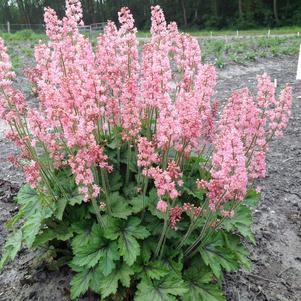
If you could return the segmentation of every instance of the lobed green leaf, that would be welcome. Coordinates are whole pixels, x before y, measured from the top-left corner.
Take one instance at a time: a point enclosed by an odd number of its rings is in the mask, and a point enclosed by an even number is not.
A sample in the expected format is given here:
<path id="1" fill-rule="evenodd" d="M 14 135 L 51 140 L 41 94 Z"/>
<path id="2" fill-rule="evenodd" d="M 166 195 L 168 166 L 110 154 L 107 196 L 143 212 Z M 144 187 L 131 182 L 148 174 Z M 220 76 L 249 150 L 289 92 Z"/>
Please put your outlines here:
<path id="1" fill-rule="evenodd" d="M 176 296 L 182 296 L 188 292 L 188 287 L 180 277 L 173 275 L 175 274 L 171 274 L 165 277 L 164 277 L 159 280 L 154 280 L 152 281 L 144 277 L 138 285 L 138 289 L 135 296 L 135 301 L 172 301 L 177 300 Z"/>

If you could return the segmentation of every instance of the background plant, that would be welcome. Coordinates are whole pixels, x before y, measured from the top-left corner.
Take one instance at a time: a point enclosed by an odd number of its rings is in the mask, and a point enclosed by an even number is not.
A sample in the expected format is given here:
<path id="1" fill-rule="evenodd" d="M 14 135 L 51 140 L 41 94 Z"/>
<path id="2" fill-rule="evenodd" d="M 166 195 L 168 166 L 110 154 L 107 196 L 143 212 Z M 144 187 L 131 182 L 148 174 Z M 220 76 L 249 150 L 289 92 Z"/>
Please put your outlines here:
<path id="1" fill-rule="evenodd" d="M 270 140 L 275 136 L 281 136 L 289 118 L 292 98 L 290 86 L 286 86 L 276 99 L 275 89 L 268 75 L 258 76 L 258 92 L 254 98 L 246 88 L 235 90 L 219 115 L 218 102 L 213 99 L 216 80 L 215 67 L 201 64 L 201 54 L 197 40 L 186 34 L 179 33 L 175 23 L 167 24 L 159 6 L 152 7 L 151 40 L 144 45 L 140 58 L 133 17 L 127 7 L 119 12 L 120 29 L 109 21 L 103 35 L 99 37 L 95 53 L 88 39 L 79 33 L 78 26 L 82 21 L 81 2 L 68 0 L 66 4 L 66 16 L 60 20 L 51 8 L 45 10 L 46 31 L 49 41 L 35 46 L 36 67 L 27 73 L 38 99 L 38 106 L 28 106 L 23 94 L 13 87 L 14 74 L 3 41 L 0 41 L 0 56 L 1 118 L 7 121 L 11 129 L 7 135 L 20 149 L 19 156 L 9 158 L 17 166 L 23 170 L 28 184 L 22 187 L 17 198 L 21 210 L 6 225 L 13 231 L 4 248 L 0 264 L 0 269 L 14 257 L 23 245 L 43 251 L 41 261 L 56 269 L 67 264 L 75 272 L 71 284 L 71 298 L 75 299 L 89 290 L 99 293 L 103 299 L 124 300 L 224 300 L 220 287 L 224 271 L 235 271 L 242 265 L 249 269 L 248 252 L 239 241 L 241 236 L 255 243 L 251 230 L 251 208 L 255 206 L 259 191 L 252 190 L 253 181 L 265 175 L 265 157 Z"/>

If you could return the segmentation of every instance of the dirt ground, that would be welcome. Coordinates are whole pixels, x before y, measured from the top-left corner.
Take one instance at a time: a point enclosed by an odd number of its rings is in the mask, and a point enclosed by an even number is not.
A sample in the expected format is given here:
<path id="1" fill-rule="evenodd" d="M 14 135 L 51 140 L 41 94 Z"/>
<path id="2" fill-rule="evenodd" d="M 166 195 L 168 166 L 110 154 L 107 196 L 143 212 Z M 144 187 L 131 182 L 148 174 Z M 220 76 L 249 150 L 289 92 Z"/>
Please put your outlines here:
<path id="1" fill-rule="evenodd" d="M 228 97 L 232 89 L 247 86 L 254 90 L 256 83 L 256 75 L 265 71 L 278 80 L 279 88 L 288 82 L 293 86 L 294 94 L 293 114 L 284 138 L 272 142 L 270 148 L 267 160 L 268 171 L 266 178 L 258 183 L 262 188 L 262 200 L 254 212 L 254 224 L 253 228 L 257 243 L 255 246 L 248 244 L 253 264 L 253 272 L 242 271 L 226 275 L 224 286 L 228 301 L 301 301 L 301 295 L 301 132 L 301 99 L 296 99 L 296 96 L 301 95 L 301 81 L 297 82 L 295 78 L 297 62 L 297 56 L 285 56 L 243 65 L 229 65 L 222 71 L 218 70 L 218 98 L 222 100 Z M 42 267 L 36 267 L 34 263 L 35 253 L 23 249 L 15 261 L 9 264 L 0 275 L 0 301 L 23 301 L 27 300 L 52 301 L 60 301 L 69 300 L 69 290 L 70 272 L 67 268 L 59 272 L 51 272 Z M 4 125 L 0 122 L 0 247 L 4 244 L 7 233 L 3 225 L 17 209 L 12 199 L 23 180 L 22 175 L 11 166 L 6 160 L 8 154 L 15 152 L 15 148 L 3 138 Z M 77 300 L 93 300 L 92 296 Z"/>

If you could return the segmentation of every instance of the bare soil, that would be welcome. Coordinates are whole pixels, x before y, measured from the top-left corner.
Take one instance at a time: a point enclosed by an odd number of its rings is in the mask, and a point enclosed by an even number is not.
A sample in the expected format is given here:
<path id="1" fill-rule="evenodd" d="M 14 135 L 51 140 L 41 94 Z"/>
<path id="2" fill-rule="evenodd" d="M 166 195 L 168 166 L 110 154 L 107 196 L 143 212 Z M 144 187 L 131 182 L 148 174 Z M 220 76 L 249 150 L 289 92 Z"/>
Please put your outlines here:
<path id="1" fill-rule="evenodd" d="M 301 100 L 296 98 L 301 92 L 301 82 L 295 81 L 297 55 L 281 57 L 249 63 L 243 66 L 235 65 L 230 65 L 218 73 L 217 97 L 222 100 L 227 98 L 232 90 L 247 85 L 253 92 L 256 85 L 256 75 L 267 71 L 273 78 L 277 78 L 279 89 L 288 81 L 294 88 L 294 96 L 293 113 L 284 137 L 271 143 L 267 161 L 268 170 L 267 177 L 258 183 L 262 188 L 262 199 L 254 213 L 254 223 L 253 230 L 257 241 L 256 245 L 247 244 L 250 251 L 253 268 L 252 272 L 241 271 L 226 275 L 224 286 L 228 301 L 301 301 L 301 295 L 301 132 L 300 128 L 301 114 Z M 43 267 L 38 267 L 35 262 L 36 253 L 23 249 L 13 263 L 8 264 L 0 275 L 0 301 L 21 301 L 30 300 L 49 301 L 53 300 L 60 301 L 69 300 L 69 284 L 71 273 L 67 268 L 57 272 L 50 271 Z M 16 212 L 17 208 L 13 199 L 23 181 L 23 175 L 5 160 L 8 154 L 16 152 L 15 148 L 3 136 L 4 126 L 0 122 L 0 248 L 4 244 L 7 232 L 4 228 L 4 223 Z M 77 300 L 93 300 L 91 296 Z M 24 84 L 21 79 L 20 86 Z"/>

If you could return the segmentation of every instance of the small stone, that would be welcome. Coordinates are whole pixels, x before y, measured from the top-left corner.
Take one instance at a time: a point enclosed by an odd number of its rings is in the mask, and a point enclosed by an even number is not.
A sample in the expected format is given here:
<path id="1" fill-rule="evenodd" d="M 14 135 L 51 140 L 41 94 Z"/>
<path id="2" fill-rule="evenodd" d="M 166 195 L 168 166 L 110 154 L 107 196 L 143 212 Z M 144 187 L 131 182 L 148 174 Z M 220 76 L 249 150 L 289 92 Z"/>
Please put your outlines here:
<path id="1" fill-rule="evenodd" d="M 278 294 L 276 296 L 277 299 L 275 300 L 280 301 L 288 301 L 290 300 L 285 297 Z"/>

